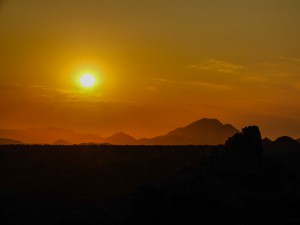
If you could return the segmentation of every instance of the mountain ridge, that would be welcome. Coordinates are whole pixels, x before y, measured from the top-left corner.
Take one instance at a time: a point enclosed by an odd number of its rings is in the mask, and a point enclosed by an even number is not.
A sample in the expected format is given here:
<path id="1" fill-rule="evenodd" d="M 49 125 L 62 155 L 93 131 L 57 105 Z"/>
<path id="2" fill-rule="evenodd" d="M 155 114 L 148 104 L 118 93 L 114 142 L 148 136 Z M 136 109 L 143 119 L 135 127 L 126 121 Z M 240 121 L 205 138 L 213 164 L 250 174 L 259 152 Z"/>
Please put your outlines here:
<path id="1" fill-rule="evenodd" d="M 103 137 L 94 134 L 84 133 L 78 133 L 71 130 L 62 128 L 47 127 L 45 128 L 29 128 L 21 130 L 4 129 L 0 129 L 0 137 L 5 138 L 18 140 L 24 143 L 29 144 L 51 144 L 56 141 L 62 139 L 72 143 L 77 144 L 84 142 L 102 142 Z"/>
<path id="2" fill-rule="evenodd" d="M 146 138 L 138 139 L 123 132 L 119 132 L 105 138 L 95 134 L 82 133 L 78 133 L 68 129 L 51 127 L 41 128 L 30 128 L 22 130 L 10 130 L 0 129 L 0 137 L 18 140 L 24 143 L 31 144 L 57 144 L 61 143 L 65 144 L 70 143 L 74 144 L 89 143 L 101 144 L 106 143 L 118 145 L 217 145 L 224 144 L 228 137 L 229 137 L 240 131 L 229 124 L 222 124 L 218 119 L 212 118 L 202 118 L 185 126 L 177 128 L 165 134 L 150 138 Z M 62 142 L 56 143 L 59 140 L 65 140 Z"/>
<path id="3" fill-rule="evenodd" d="M 232 136 L 239 131 L 230 124 L 223 124 L 217 119 L 203 118 L 186 125 L 186 126 L 177 128 L 165 134 L 150 138 L 137 139 L 130 135 L 123 132 L 119 132 L 105 138 L 95 134 L 82 133 L 78 133 L 68 129 L 51 127 L 41 128 L 30 128 L 22 130 L 10 130 L 0 129 L 0 137 L 18 140 L 24 143 L 31 144 L 57 144 L 61 143 L 65 144 L 70 143 L 74 144 L 89 143 L 99 144 L 106 143 L 118 145 L 215 145 L 224 144 L 228 137 Z M 56 141 L 60 140 L 60 142 Z"/>
<path id="4" fill-rule="evenodd" d="M 228 137 L 229 137 L 240 131 L 229 124 L 222 124 L 219 120 L 215 119 L 204 118 L 191 123 L 184 127 L 181 127 L 171 131 L 164 135 L 158 136 L 151 139 L 144 138 L 139 140 L 139 143 L 144 144 L 152 144 L 173 145 L 171 144 L 180 145 L 188 145 L 192 144 L 197 145 L 215 145 L 224 144 Z"/>
<path id="5" fill-rule="evenodd" d="M 11 139 L 4 138 L 0 138 L 0 145 L 19 145 L 24 144 L 20 141 Z"/>
<path id="6" fill-rule="evenodd" d="M 104 142 L 114 144 L 122 145 L 126 145 L 137 144 L 137 139 L 123 132 L 118 132 L 104 139 Z"/>

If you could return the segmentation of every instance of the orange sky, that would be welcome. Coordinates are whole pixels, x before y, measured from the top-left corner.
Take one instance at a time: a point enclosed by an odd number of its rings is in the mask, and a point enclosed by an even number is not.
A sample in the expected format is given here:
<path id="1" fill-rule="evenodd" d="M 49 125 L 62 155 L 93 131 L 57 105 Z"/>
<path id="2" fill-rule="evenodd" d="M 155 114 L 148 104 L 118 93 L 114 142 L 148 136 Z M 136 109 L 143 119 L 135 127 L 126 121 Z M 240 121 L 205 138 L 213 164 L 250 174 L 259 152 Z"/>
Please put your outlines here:
<path id="1" fill-rule="evenodd" d="M 187 124 L 203 117 L 217 118 L 226 123 L 230 123 L 238 128 L 252 124 L 260 125 L 264 135 L 272 138 L 282 135 L 289 135 L 295 138 L 300 138 L 300 5 L 300 0 L 154 0 L 150 1 L 132 0 L 123 1 L 119 0 L 5 0 L 0 2 L 0 128 L 19 128 L 56 126 L 82 131 L 95 132 L 102 136 L 106 136 L 118 131 L 123 131 L 138 137 L 153 136 Z M 78 77 L 86 71 L 92 71 L 101 81 L 96 87 L 89 90 L 82 88 L 78 83 Z"/>

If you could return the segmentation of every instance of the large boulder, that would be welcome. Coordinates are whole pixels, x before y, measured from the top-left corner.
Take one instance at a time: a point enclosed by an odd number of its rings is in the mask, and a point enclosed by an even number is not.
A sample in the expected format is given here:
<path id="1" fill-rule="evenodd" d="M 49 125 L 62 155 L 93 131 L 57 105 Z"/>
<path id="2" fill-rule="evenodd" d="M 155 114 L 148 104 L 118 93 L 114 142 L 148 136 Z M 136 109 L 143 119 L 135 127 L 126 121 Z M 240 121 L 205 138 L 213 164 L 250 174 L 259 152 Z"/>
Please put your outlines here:
<path id="1" fill-rule="evenodd" d="M 258 127 L 256 126 L 250 126 L 242 129 L 242 132 L 236 134 L 228 139 L 225 144 L 225 151 L 233 154 L 236 154 L 248 157 L 261 157 L 263 152 L 262 141 L 261 135 Z"/>

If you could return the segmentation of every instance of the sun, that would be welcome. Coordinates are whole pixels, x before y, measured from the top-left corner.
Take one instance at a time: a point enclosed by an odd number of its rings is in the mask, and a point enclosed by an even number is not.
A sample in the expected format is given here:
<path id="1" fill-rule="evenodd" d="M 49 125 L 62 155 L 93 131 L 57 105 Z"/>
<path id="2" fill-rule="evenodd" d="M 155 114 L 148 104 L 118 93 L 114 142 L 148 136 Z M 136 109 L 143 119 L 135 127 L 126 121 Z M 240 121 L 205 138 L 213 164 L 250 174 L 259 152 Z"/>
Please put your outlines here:
<path id="1" fill-rule="evenodd" d="M 91 74 L 84 74 L 82 77 L 81 75 L 80 82 L 83 87 L 89 88 L 93 87 L 96 83 L 96 81 L 95 77 Z"/>

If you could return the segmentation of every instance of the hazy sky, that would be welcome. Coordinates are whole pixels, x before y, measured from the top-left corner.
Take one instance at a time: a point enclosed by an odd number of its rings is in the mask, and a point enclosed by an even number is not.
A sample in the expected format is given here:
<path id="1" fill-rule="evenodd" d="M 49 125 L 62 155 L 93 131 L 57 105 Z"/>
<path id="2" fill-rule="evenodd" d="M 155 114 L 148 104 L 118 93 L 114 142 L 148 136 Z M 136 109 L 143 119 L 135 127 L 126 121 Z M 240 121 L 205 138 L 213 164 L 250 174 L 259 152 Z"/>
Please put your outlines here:
<path id="1" fill-rule="evenodd" d="M 254 124 L 260 125 L 264 135 L 272 138 L 282 135 L 288 135 L 300 139 L 300 0 L 148 0 L 5 0 L 0 2 L 0 128 L 20 128 L 54 126 L 94 132 L 104 136 L 121 130 L 138 137 L 160 134 L 203 117 L 217 118 L 226 123 L 230 123 L 237 127 Z M 90 90 L 83 89 L 78 83 L 79 76 L 86 71 L 94 73 L 98 78 L 98 86 Z"/>

